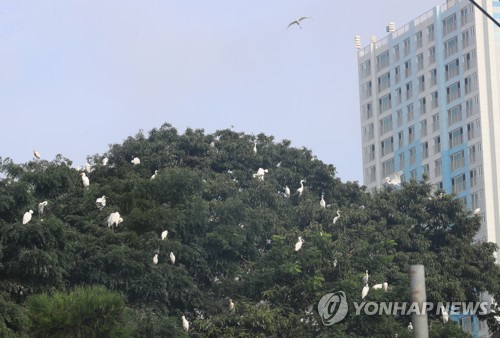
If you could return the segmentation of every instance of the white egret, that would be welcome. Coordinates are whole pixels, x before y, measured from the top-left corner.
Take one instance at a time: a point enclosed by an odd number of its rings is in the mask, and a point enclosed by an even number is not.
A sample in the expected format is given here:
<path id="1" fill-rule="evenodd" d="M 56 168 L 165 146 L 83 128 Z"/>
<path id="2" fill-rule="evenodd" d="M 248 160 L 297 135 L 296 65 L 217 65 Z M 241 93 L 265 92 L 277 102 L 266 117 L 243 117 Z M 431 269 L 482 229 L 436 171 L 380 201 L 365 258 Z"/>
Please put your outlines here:
<path id="1" fill-rule="evenodd" d="M 119 212 L 115 212 L 110 214 L 107 220 L 108 227 L 112 227 L 114 225 L 118 226 L 119 224 L 123 222 L 123 220 L 120 215 Z"/>
<path id="2" fill-rule="evenodd" d="M 302 238 L 303 237 L 298 237 L 298 241 L 295 245 L 295 251 L 296 251 L 300 250 L 304 241 Z"/>
<path id="3" fill-rule="evenodd" d="M 310 17 L 301 17 L 289 23 L 289 26 L 288 24 L 287 29 L 291 26 L 295 24 L 300 27 L 301 30 L 302 28 L 302 27 L 300 23 L 300 21 L 301 21 L 305 19 L 313 19 Z"/>
<path id="4" fill-rule="evenodd" d="M 259 168 L 256 174 L 253 174 L 254 179 L 256 177 L 257 177 L 261 180 L 264 180 L 264 176 L 268 171 L 268 169 Z"/>
<path id="5" fill-rule="evenodd" d="M 34 211 L 30 210 L 26 212 L 25 212 L 23 216 L 22 224 L 26 224 L 31 220 L 33 212 Z"/>
<path id="6" fill-rule="evenodd" d="M 338 216 L 334 217 L 333 222 L 333 224 L 336 224 L 337 220 L 338 221 L 340 217 L 340 212 L 341 211 L 337 210 L 337 215 Z"/>
<path id="7" fill-rule="evenodd" d="M 398 186 L 401 184 L 401 179 L 402 171 L 398 171 L 400 172 L 395 172 L 388 176 L 384 179 L 384 182 L 391 185 Z"/>
<path id="8" fill-rule="evenodd" d="M 38 159 L 41 159 L 41 156 L 39 152 L 35 150 L 33 152 L 34 156 Z"/>
<path id="9" fill-rule="evenodd" d="M 369 277 L 368 270 L 366 270 L 365 275 L 363 277 L 363 282 L 364 284 L 368 283 Z"/>
<path id="10" fill-rule="evenodd" d="M 253 150 L 254 155 L 258 154 L 257 153 L 257 141 L 254 141 L 254 145 Z"/>
<path id="11" fill-rule="evenodd" d="M 153 257 L 153 262 L 156 266 L 158 263 L 158 253 L 156 253 Z"/>
<path id="12" fill-rule="evenodd" d="M 170 260 L 172 264 L 176 264 L 175 263 L 176 258 L 173 252 L 170 252 Z"/>
<path id="13" fill-rule="evenodd" d="M 131 161 L 131 162 L 133 165 L 137 165 L 141 163 L 139 158 L 138 157 L 134 157 Z"/>
<path id="14" fill-rule="evenodd" d="M 304 190 L 304 186 L 303 183 L 307 181 L 304 180 L 301 180 L 300 183 L 301 187 L 297 189 L 297 191 L 299 194 L 299 196 L 301 196 Z"/>
<path id="15" fill-rule="evenodd" d="M 186 319 L 184 315 L 182 317 L 182 322 L 183 328 L 187 333 L 189 330 L 189 323 L 187 319 Z"/>
<path id="16" fill-rule="evenodd" d="M 290 189 L 288 186 L 285 186 L 285 190 L 284 195 L 285 197 L 289 198 L 291 194 Z"/>
<path id="17" fill-rule="evenodd" d="M 380 284 L 376 284 L 372 286 L 372 289 L 376 290 L 377 289 L 381 289 L 383 288 L 383 284 L 381 282 Z"/>
<path id="18" fill-rule="evenodd" d="M 481 211 L 481 209 L 480 208 L 476 208 L 474 211 L 474 215 L 476 215 L 480 213 Z"/>
<path id="19" fill-rule="evenodd" d="M 234 311 L 235 305 L 232 300 L 233 299 L 229 299 L 229 309 L 230 311 Z"/>
<path id="20" fill-rule="evenodd" d="M 388 284 L 389 283 L 385 282 L 384 281 L 383 286 L 384 291 L 387 291 L 388 289 Z"/>
<path id="21" fill-rule="evenodd" d="M 108 164 L 109 160 L 106 156 L 102 161 L 102 165 L 105 166 Z"/>
<path id="22" fill-rule="evenodd" d="M 213 140 L 210 144 L 211 149 L 212 148 L 215 148 L 215 143 Z"/>
<path id="23" fill-rule="evenodd" d="M 413 331 L 413 326 L 411 322 L 410 322 L 408 326 L 407 325 L 407 329 L 410 331 Z"/>
<path id="24" fill-rule="evenodd" d="M 96 199 L 96 206 L 100 209 L 98 210 L 102 210 L 105 207 L 106 203 L 106 196 L 103 195 L 102 197 Z"/>
<path id="25" fill-rule="evenodd" d="M 322 208 L 326 208 L 326 203 L 324 199 L 324 194 L 321 195 L 320 205 Z"/>
<path id="26" fill-rule="evenodd" d="M 95 166 L 88 163 L 86 163 L 85 166 L 85 171 L 88 173 L 92 173 L 90 172 L 94 171 L 93 166 Z"/>
<path id="27" fill-rule="evenodd" d="M 155 178 L 158 172 L 158 170 L 155 170 L 154 174 L 151 176 L 150 180 L 156 179 Z"/>
<path id="28" fill-rule="evenodd" d="M 44 207 L 47 206 L 48 202 L 49 201 L 43 201 L 38 204 L 38 212 L 39 216 L 43 215 L 44 211 Z"/>
<path id="29" fill-rule="evenodd" d="M 367 295 L 369 291 L 369 287 L 367 283 L 366 283 L 362 290 L 362 299 L 364 299 Z"/>
<path id="30" fill-rule="evenodd" d="M 161 234 L 161 239 L 164 240 L 166 239 L 168 234 L 168 230 L 164 230 Z"/>
<path id="31" fill-rule="evenodd" d="M 84 172 L 79 175 L 81 175 L 84 188 L 88 188 L 89 186 L 89 179 Z"/>
<path id="32" fill-rule="evenodd" d="M 443 323 L 447 323 L 449 319 L 449 315 L 447 311 L 446 310 L 443 305 L 441 305 L 441 309 L 442 319 Z"/>

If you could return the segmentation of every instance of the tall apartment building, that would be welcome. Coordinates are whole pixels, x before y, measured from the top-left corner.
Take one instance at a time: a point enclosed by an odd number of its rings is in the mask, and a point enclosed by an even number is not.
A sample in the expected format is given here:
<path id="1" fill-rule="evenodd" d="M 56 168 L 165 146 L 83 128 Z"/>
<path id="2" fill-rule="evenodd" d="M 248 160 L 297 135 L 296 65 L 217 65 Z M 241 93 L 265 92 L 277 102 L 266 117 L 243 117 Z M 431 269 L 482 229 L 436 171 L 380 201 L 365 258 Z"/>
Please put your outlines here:
<path id="1" fill-rule="evenodd" d="M 402 172 L 401 180 L 420 179 L 426 174 L 432 183 L 450 193 L 455 193 L 471 211 L 479 208 L 483 224 L 475 239 L 500 243 L 500 29 L 468 0 L 451 0 L 430 10 L 404 26 L 397 29 L 390 24 L 387 36 L 377 41 L 373 36 L 369 45 L 358 50 L 361 124 L 364 182 L 368 188 L 380 188 L 384 183 L 385 178 L 396 172 Z M 476 0 L 478 4 L 496 18 L 500 18 L 500 2 L 492 0 Z M 479 337 L 487 336 L 487 329 L 476 320 L 474 334 Z"/>

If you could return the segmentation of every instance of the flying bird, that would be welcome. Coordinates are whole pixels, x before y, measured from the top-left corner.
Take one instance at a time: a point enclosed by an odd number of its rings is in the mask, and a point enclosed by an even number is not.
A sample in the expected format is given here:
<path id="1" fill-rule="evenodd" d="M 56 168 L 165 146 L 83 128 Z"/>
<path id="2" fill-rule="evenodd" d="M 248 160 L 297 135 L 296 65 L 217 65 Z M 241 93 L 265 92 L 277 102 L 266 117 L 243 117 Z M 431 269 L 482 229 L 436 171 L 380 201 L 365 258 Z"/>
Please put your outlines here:
<path id="1" fill-rule="evenodd" d="M 161 239 L 164 240 L 166 239 L 168 234 L 168 230 L 164 230 L 161 234 Z"/>
<path id="2" fill-rule="evenodd" d="M 153 257 L 153 262 L 156 266 L 158 263 L 158 253 L 156 253 Z"/>
<path id="3" fill-rule="evenodd" d="M 301 187 L 297 189 L 297 191 L 299 194 L 299 196 L 301 196 L 304 190 L 304 185 L 302 184 L 306 181 L 305 180 L 301 180 L 300 183 Z"/>
<path id="4" fill-rule="evenodd" d="M 326 208 L 326 203 L 324 199 L 324 194 L 321 195 L 320 205 L 322 208 Z"/>
<path id="5" fill-rule="evenodd" d="M 45 205 L 46 207 L 48 203 L 48 201 L 43 201 L 38 204 L 38 212 L 39 216 L 43 215 L 44 209 Z"/>
<path id="6" fill-rule="evenodd" d="M 131 162 L 133 165 L 137 165 L 141 163 L 139 158 L 138 157 L 134 157 L 131 161 Z"/>
<path id="7" fill-rule="evenodd" d="M 336 224 L 337 220 L 338 221 L 340 217 L 340 212 L 341 211 L 337 210 L 337 215 L 338 216 L 334 217 L 333 222 L 333 224 Z"/>
<path id="8" fill-rule="evenodd" d="M 369 287 L 367 283 L 366 283 L 362 290 L 362 299 L 364 299 L 367 295 L 369 291 Z"/>
<path id="9" fill-rule="evenodd" d="M 170 260 L 172 264 L 176 264 L 175 263 L 176 258 L 173 252 L 170 252 Z"/>
<path id="10" fill-rule="evenodd" d="M 182 317 L 182 322 L 184 331 L 188 332 L 189 330 L 189 323 L 187 319 L 186 319 L 184 315 Z"/>
<path id="11" fill-rule="evenodd" d="M 123 222 L 123 220 L 120 215 L 119 212 L 115 212 L 110 214 L 107 220 L 108 227 L 112 227 L 114 225 L 118 226 L 119 224 Z"/>
<path id="12" fill-rule="evenodd" d="M 41 156 L 39 152 L 35 150 L 34 149 L 33 153 L 35 157 L 35 158 L 40 159 L 41 159 Z"/>
<path id="13" fill-rule="evenodd" d="M 98 210 L 102 210 L 105 207 L 106 203 L 106 197 L 104 195 L 101 197 L 96 199 L 96 206 L 100 209 Z"/>
<path id="14" fill-rule="evenodd" d="M 26 224 L 31 220 L 33 212 L 34 211 L 30 210 L 26 212 L 25 213 L 23 216 L 22 224 Z"/>
<path id="15" fill-rule="evenodd" d="M 301 29 L 302 29 L 302 27 L 300 23 L 302 20 L 307 19 L 312 19 L 312 17 L 301 17 L 289 23 L 289 26 L 288 24 L 287 29 L 291 26 L 295 24 Z"/>
<path id="16" fill-rule="evenodd" d="M 82 176 L 82 180 L 84 188 L 88 188 L 89 186 L 89 179 L 86 175 L 85 173 L 81 173 L 80 175 Z"/>
<path id="17" fill-rule="evenodd" d="M 303 237 L 298 237 L 298 242 L 296 242 L 295 247 L 295 251 L 299 251 L 301 248 L 304 241 L 302 238 Z"/>
<path id="18" fill-rule="evenodd" d="M 402 171 L 398 171 L 400 172 L 395 172 L 385 178 L 384 181 L 387 184 L 398 186 L 401 184 L 401 179 Z"/>

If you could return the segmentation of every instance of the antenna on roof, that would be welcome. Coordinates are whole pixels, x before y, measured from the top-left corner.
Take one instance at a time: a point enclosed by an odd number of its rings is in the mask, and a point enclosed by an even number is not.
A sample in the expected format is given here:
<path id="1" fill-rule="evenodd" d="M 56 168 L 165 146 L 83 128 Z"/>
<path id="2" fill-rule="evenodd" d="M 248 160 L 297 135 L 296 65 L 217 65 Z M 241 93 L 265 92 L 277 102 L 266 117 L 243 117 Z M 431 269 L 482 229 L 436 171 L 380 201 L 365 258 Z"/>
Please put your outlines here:
<path id="1" fill-rule="evenodd" d="M 390 22 L 388 26 L 386 26 L 386 32 L 393 33 L 391 32 L 395 32 L 395 22 Z"/>

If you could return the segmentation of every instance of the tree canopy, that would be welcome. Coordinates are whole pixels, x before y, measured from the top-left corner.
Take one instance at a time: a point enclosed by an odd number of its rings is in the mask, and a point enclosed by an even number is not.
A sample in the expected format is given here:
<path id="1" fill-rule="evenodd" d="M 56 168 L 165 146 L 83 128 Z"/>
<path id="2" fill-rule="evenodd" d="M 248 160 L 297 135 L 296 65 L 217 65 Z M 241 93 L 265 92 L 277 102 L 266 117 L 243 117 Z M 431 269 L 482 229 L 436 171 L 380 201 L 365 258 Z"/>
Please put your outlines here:
<path id="1" fill-rule="evenodd" d="M 99 322 L 103 329 L 99 336 L 166 337 L 307 337 L 408 335 L 409 316 L 355 314 L 352 303 L 345 319 L 331 326 L 323 325 L 316 306 L 323 295 L 342 290 L 350 301 L 361 302 L 364 271 L 369 270 L 369 286 L 388 282 L 388 291 L 370 289 L 365 301 L 384 302 L 409 301 L 409 266 L 416 263 L 425 265 L 428 302 L 477 302 L 485 290 L 498 299 L 500 270 L 493 255 L 497 248 L 495 244 L 473 241 L 481 223 L 479 217 L 466 210 L 455 196 L 437 192 L 426 180 L 404 183 L 401 188 L 387 187 L 370 193 L 357 182 L 341 182 L 333 165 L 322 163 L 309 149 L 292 147 L 288 139 L 277 143 L 272 136 L 243 134 L 227 129 L 210 134 L 188 128 L 182 135 L 169 124 L 128 138 L 121 144 L 111 145 L 106 153 L 89 156 L 86 174 L 91 184 L 84 188 L 80 174 L 85 168 L 72 168 L 72 161 L 59 154 L 54 160 L 36 159 L 19 165 L 8 158 L 0 159 L 0 295 L 0 334 L 7 337 L 29 335 L 35 332 L 76 332 L 80 329 L 70 318 Z M 435 314 L 428 314 L 432 336 L 467 336 L 450 321 L 445 325 Z M 86 305 L 76 309 L 72 307 L 62 319 L 49 316 L 53 309 L 69 309 L 76 301 Z M 107 219 L 112 212 L 118 212 L 123 221 L 108 227 Z M 486 316 L 493 331 L 499 329 L 493 313 Z M 31 221 L 22 225 L 23 213 L 34 210 Z M 96 207 L 96 199 L 106 196 L 106 206 Z M 190 322 L 188 333 L 183 328 L 182 315 Z M 254 177 L 259 168 L 268 170 L 262 178 Z M 38 213 L 38 203 L 48 201 L 42 214 Z M 304 240 L 299 251 L 294 249 L 299 236 Z M 296 192 L 302 179 L 304 183 L 303 194 Z M 320 205 L 321 194 L 328 205 L 324 208 Z M 140 164 L 132 164 L 133 157 L 140 158 Z M 168 236 L 162 240 L 161 233 L 168 229 Z M 285 187 L 290 187 L 291 195 L 285 196 Z M 34 308 L 43 310 L 35 317 Z"/>

